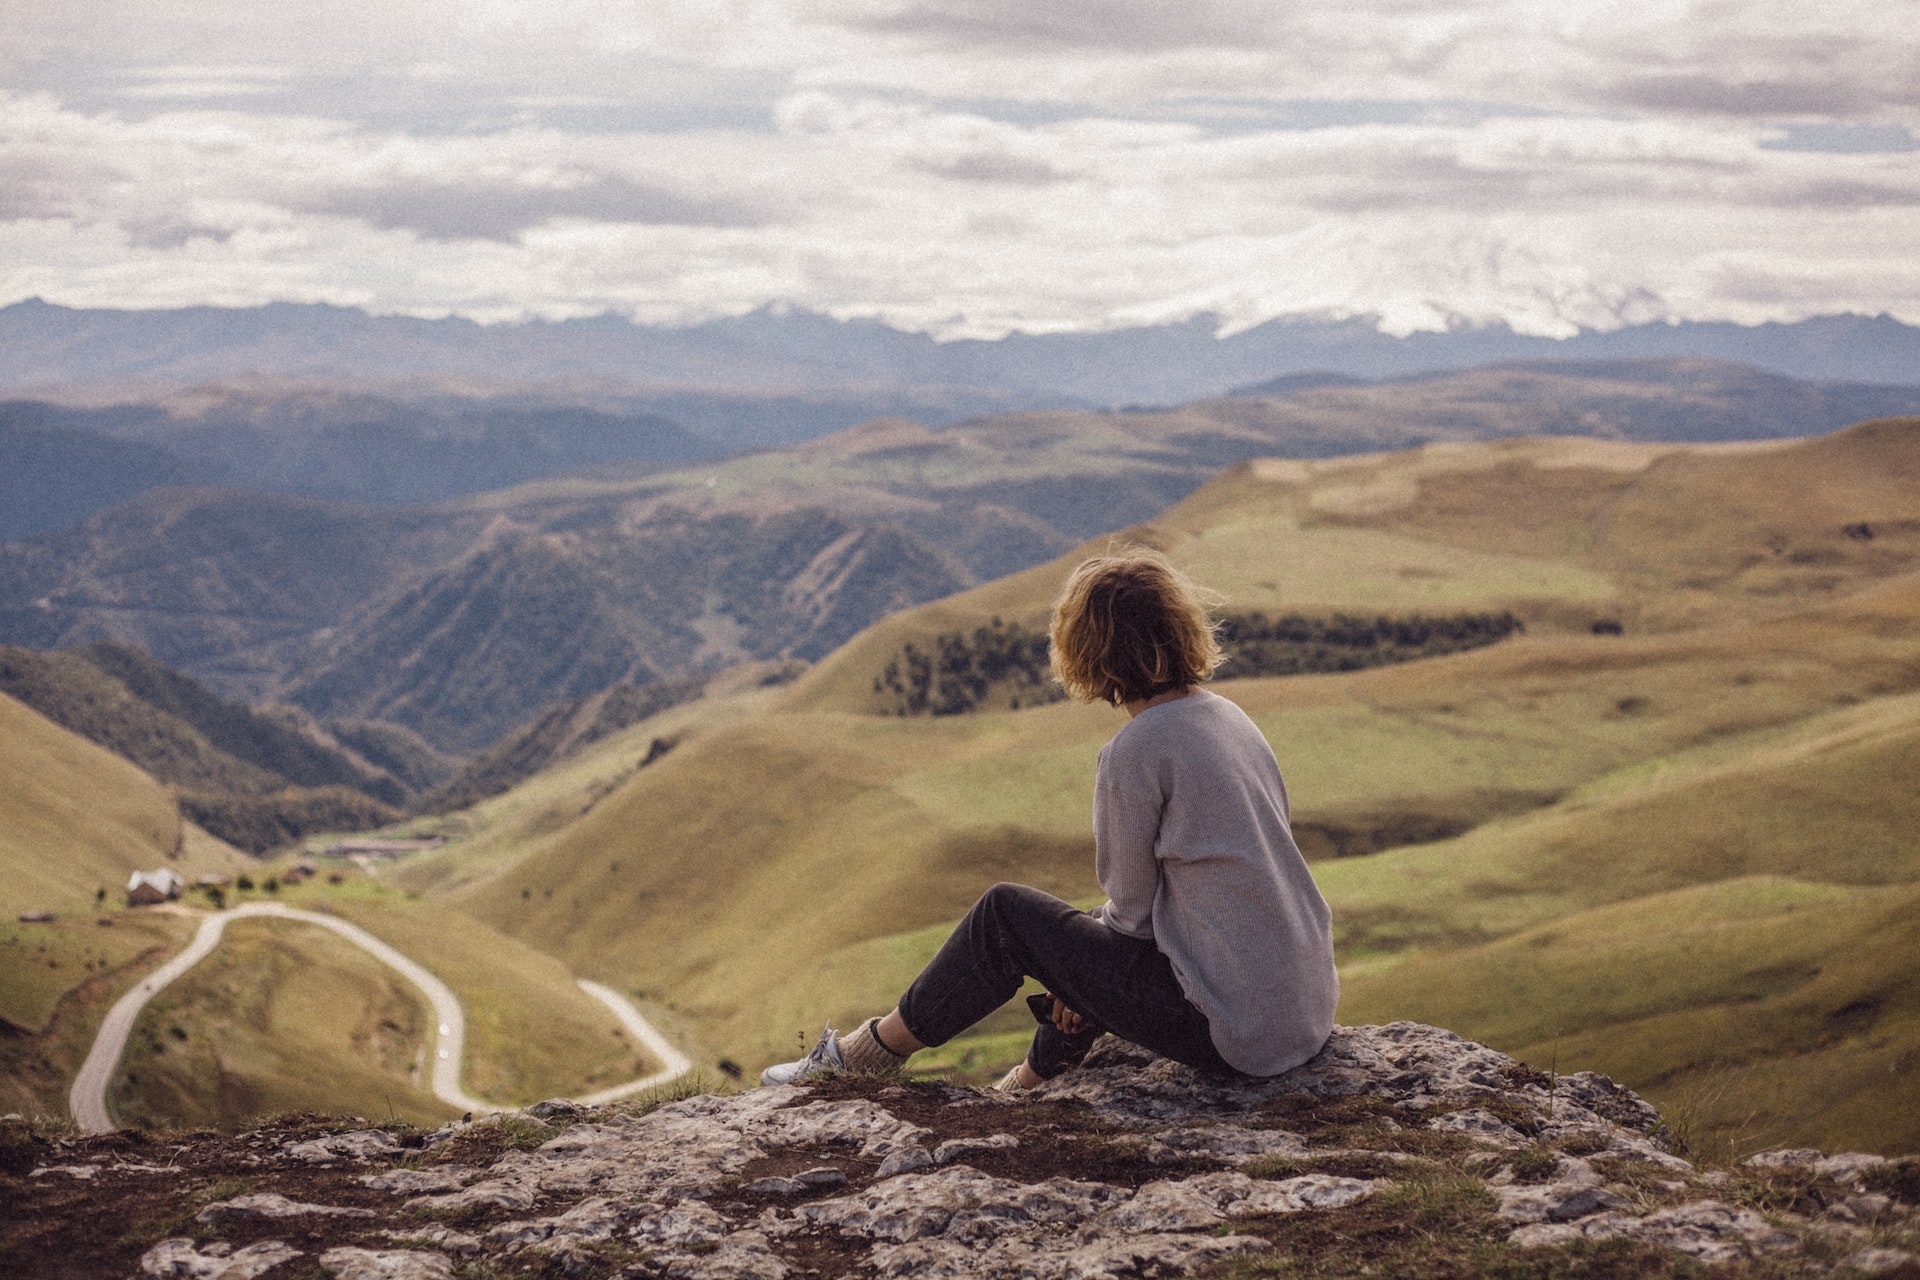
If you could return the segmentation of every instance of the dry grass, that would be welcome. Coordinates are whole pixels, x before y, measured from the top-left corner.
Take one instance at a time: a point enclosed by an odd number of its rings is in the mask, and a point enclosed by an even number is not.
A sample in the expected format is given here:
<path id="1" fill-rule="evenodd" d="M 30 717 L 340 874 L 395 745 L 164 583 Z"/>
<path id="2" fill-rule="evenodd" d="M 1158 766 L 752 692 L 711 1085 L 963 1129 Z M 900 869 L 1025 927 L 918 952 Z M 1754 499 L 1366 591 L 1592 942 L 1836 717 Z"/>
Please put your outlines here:
<path id="1" fill-rule="evenodd" d="M 47 910 L 69 915 L 93 910 L 98 890 L 105 888 L 109 904 L 120 905 L 130 873 L 167 864 L 190 878 L 208 871 L 230 871 L 248 861 L 240 853 L 205 837 L 191 838 L 168 791 L 134 766 L 49 721 L 10 698 L 0 695 L 0 816 L 0 912 L 8 919 L 21 912 Z"/>
<path id="2" fill-rule="evenodd" d="M 184 944 L 193 929 L 190 919 L 148 911 L 122 911 L 64 919 L 54 924 L 0 924 L 0 1018 L 8 1029 L 0 1038 L 0 1111 L 65 1118 L 70 1081 L 88 1051 L 100 1018 L 117 998 Z"/>
<path id="3" fill-rule="evenodd" d="M 557 960 L 442 904 L 399 892 L 356 872 L 336 886 L 321 878 L 271 894 L 260 891 L 233 895 L 236 900 L 275 900 L 296 908 L 322 911 L 361 926 L 429 969 L 452 989 L 467 1017 L 467 1058 L 462 1085 L 474 1095 L 502 1105 L 524 1106 L 544 1098 L 588 1093 L 656 1070 L 658 1063 L 633 1043 L 602 1004 L 581 992 L 569 970 Z"/>
<path id="4" fill-rule="evenodd" d="M 201 1126 L 234 1130 L 262 1117 L 293 1111 L 324 1111 L 432 1125 L 456 1114 L 424 1087 L 429 1014 L 409 983 L 358 948 L 324 929 L 292 922 L 244 920 L 230 925 L 220 949 L 154 999 L 139 1021 L 109 1095 L 111 1110 L 123 1124 L 154 1127 Z"/>

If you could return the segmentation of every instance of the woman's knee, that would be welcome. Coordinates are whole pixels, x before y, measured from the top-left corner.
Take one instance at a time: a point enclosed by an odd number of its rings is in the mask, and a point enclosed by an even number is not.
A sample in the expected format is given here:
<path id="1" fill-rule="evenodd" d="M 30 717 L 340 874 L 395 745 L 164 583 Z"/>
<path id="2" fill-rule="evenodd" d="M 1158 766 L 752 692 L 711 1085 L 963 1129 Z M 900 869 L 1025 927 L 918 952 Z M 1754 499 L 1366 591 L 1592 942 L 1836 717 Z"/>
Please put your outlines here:
<path id="1" fill-rule="evenodd" d="M 1049 918 L 1063 914 L 1072 914 L 1075 910 L 1068 903 L 1034 887 L 1012 882 L 997 882 L 984 892 L 976 904 L 976 910 L 985 910 L 1001 916 L 1044 917 Z"/>
<path id="2" fill-rule="evenodd" d="M 977 907 L 1002 914 L 1016 907 L 1023 899 L 1025 894 L 1032 892 L 1027 886 L 1009 882 L 998 882 L 991 886 L 982 894 L 977 903 Z"/>

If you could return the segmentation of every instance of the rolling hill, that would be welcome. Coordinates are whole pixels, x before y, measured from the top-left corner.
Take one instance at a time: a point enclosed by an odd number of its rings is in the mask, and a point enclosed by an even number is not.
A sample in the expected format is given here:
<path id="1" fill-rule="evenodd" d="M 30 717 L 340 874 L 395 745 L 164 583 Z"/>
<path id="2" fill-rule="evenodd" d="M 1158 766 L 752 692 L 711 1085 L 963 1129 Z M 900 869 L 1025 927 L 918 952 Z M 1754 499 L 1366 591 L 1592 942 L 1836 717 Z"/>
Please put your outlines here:
<path id="1" fill-rule="evenodd" d="M 1792 1140 L 1893 1149 L 1920 1144 L 1920 1077 L 1912 1072 L 1910 897 L 1920 879 L 1909 845 L 1920 650 L 1920 421 L 1893 419 L 1798 443 L 1716 448 L 1524 439 L 1328 461 L 1256 462 L 1237 468 L 1140 529 L 1241 609 L 1505 607 L 1542 624 L 1490 648 L 1365 672 L 1223 682 L 1273 741 L 1294 795 L 1296 823 L 1334 908 L 1348 995 L 1342 1017 L 1436 1019 L 1544 1065 L 1611 1068 L 1691 1125 L 1695 1142 L 1746 1148 Z M 1095 749 L 1119 724 L 1113 712 L 1064 704 L 941 718 L 876 715 L 871 678 L 907 638 L 1043 611 L 1070 558 L 886 620 L 841 649 L 757 714 L 699 722 L 725 699 L 682 707 L 681 746 L 641 771 L 619 770 L 655 726 L 645 721 L 574 763 L 576 787 L 610 787 L 573 810 L 507 793 L 492 811 L 519 815 L 521 839 L 478 846 L 467 870 L 459 842 L 403 873 L 502 930 L 624 988 L 669 993 L 708 1043 L 751 1064 L 784 1054 L 805 1029 L 884 1008 L 986 883 L 1016 878 L 1081 901 L 1095 896 L 1086 816 Z"/>
<path id="2" fill-rule="evenodd" d="M 365 744 L 380 763 L 372 761 L 298 708 L 257 709 L 219 697 L 198 682 L 159 663 L 136 648 L 104 642 L 52 653 L 0 646 L 0 690 L 174 787 L 182 814 L 218 838 L 253 853 L 263 853 L 313 831 L 351 829 L 393 821 L 415 791 L 401 776 L 422 787 L 444 780 L 450 770 L 443 758 L 403 728 L 360 723 L 341 727 L 347 738 Z"/>
<path id="3" fill-rule="evenodd" d="M 189 876 L 244 867 L 249 860 L 183 822 L 170 792 L 130 762 L 56 725 L 12 698 L 0 694 L 0 763 L 8 784 L 0 790 L 0 861 L 7 873 L 0 885 L 0 911 L 9 916 L 26 911 L 83 912 L 92 906 L 99 887 L 117 897 L 132 872 L 169 864 Z"/>
<path id="4" fill-rule="evenodd" d="M 48 650 L 113 636 L 213 684 L 224 696 L 296 702 L 321 718 L 400 723 L 449 753 L 470 756 L 561 703 L 625 684 L 694 677 L 741 661 L 820 658 L 882 615 L 1046 562 L 1087 538 L 1157 514 L 1231 463 L 1280 453 L 1298 459 L 1552 431 L 1615 440 L 1792 436 L 1838 425 L 1876 395 L 1910 404 L 1920 392 L 1798 383 L 1731 365 L 1686 362 L 1480 369 L 1384 385 L 1311 385 L 1151 412 L 1020 414 L 973 420 L 934 431 L 904 420 L 880 420 L 802 444 L 674 470 L 611 467 L 434 504 L 389 507 L 220 490 L 158 490 L 92 516 L 72 529 L 0 545 L 0 640 Z M 1513 582 L 1510 594 L 1569 601 L 1563 621 L 1596 592 L 1608 566 L 1580 564 L 1585 581 Z M 1382 495 L 1339 497 L 1330 481 L 1310 518 L 1331 531 L 1341 502 L 1380 503 Z M 1443 581 L 1449 571 L 1408 560 L 1392 571 Z M 1383 584 L 1368 580 L 1347 594 L 1364 611 Z M 1475 574 L 1494 575 L 1502 552 L 1482 548 Z M 1444 449 L 1421 465 L 1444 470 Z M 1396 578 L 1395 599 L 1418 595 Z M 1438 591 L 1430 607 L 1455 609 Z"/>

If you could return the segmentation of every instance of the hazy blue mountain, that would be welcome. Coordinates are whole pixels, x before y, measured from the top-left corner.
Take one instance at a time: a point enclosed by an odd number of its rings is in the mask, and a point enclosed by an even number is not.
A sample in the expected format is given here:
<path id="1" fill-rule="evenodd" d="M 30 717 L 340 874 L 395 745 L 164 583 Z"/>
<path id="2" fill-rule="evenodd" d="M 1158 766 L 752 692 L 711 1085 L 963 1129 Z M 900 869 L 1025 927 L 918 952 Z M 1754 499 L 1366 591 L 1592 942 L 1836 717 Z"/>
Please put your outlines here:
<path id="1" fill-rule="evenodd" d="M 1790 324 L 1654 323 L 1554 340 L 1517 334 L 1503 325 L 1395 337 L 1380 333 L 1371 319 L 1282 318 L 1221 338 L 1216 317 L 1099 333 L 1034 335 L 942 342 L 871 320 L 841 321 L 809 312 L 767 310 L 680 328 L 642 326 L 618 317 L 483 326 L 463 319 L 380 317 L 331 305 L 278 303 L 244 310 L 207 307 L 145 312 L 69 309 L 35 299 L 0 309 L 0 387 L 44 389 L 79 383 L 191 384 L 246 374 L 288 377 L 473 377 L 510 381 L 600 380 L 639 390 L 880 391 L 916 388 L 953 397 L 960 414 L 971 397 L 1013 396 L 993 408 L 1179 402 L 1313 369 L 1377 379 L 1505 361 L 1711 357 L 1808 379 L 1912 384 L 1920 381 L 1920 329 L 1884 316 L 1831 315 Z"/>
<path id="2" fill-rule="evenodd" d="M 1007 397 L 955 398 L 936 391 L 765 394 L 683 391 L 629 395 L 580 390 L 458 391 L 428 383 L 374 388 L 347 378 L 284 383 L 250 378 L 231 383 L 154 391 L 106 405 L 66 405 L 37 400 L 0 401 L 0 540 L 54 530 L 154 487 L 223 486 L 372 503 L 417 503 L 459 497 L 604 464 L 663 467 L 815 438 L 876 417 L 905 415 L 938 424 L 1008 404 Z"/>
<path id="3" fill-rule="evenodd" d="M 1527 431 L 1540 434 L 1593 435 L 1649 441 L 1716 441 L 1787 438 L 1823 433 L 1872 418 L 1920 413 L 1920 385 L 1802 380 L 1712 358 L 1647 359 L 1500 362 L 1476 370 L 1420 374 L 1375 381 L 1322 372 L 1290 375 L 1235 391 L 1235 398 L 1282 398 L 1295 405 L 1358 410 L 1370 403 L 1393 403 L 1402 421 L 1408 409 L 1435 422 L 1451 420 L 1480 435 L 1489 434 L 1497 406 L 1525 414 Z"/>
<path id="4" fill-rule="evenodd" d="M 109 434 L 70 425 L 75 416 L 50 405 L 0 403 L 0 539 L 8 539 L 71 525 L 91 513 L 156 487 L 191 483 L 199 477 L 183 459 L 163 446 L 114 438 Z"/>
<path id="5" fill-rule="evenodd" d="M 318 386 L 284 390 L 210 388 L 101 407 L 62 406 L 38 401 L 0 402 L 0 456 L 7 461 L 0 487 L 0 539 L 67 527 L 94 511 L 151 489 L 172 486 L 220 486 L 378 503 L 421 502 L 466 495 L 607 462 L 673 464 L 735 451 L 696 435 L 660 415 L 524 397 L 518 402 L 439 396 L 414 400 Z"/>

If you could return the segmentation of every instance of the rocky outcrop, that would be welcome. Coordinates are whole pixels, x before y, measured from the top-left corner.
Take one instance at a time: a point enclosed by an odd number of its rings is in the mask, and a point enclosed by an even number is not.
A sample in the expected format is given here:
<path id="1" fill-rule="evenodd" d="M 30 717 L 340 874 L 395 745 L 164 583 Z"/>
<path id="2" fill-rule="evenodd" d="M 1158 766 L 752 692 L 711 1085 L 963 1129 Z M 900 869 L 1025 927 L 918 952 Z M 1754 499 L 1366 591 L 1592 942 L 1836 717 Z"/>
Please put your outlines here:
<path id="1" fill-rule="evenodd" d="M 250 1134 L 186 1144 L 169 1168 L 129 1158 L 126 1134 L 67 1143 L 16 1184 L 40 1195 L 52 1220 L 115 1196 L 125 1220 L 192 1222 L 197 1234 L 125 1242 L 126 1257 L 98 1274 L 215 1277 L 326 1273 L 352 1280 L 483 1274 L 785 1280 L 810 1275 L 1052 1278 L 1191 1274 L 1236 1258 L 1330 1260 L 1443 1274 L 1487 1270 L 1505 1253 L 1604 1248 L 1641 1274 L 1664 1270 L 1685 1255 L 1708 1265 L 1749 1258 L 1772 1272 L 1920 1273 L 1920 1162 L 1796 1151 L 1771 1153 L 1730 1169 L 1702 1170 L 1661 1144 L 1658 1115 L 1635 1095 L 1594 1074 L 1551 1077 L 1431 1026 L 1344 1027 L 1313 1062 L 1274 1080 L 1208 1077 L 1109 1040 L 1079 1070 L 1028 1095 L 1003 1096 L 938 1083 L 852 1078 L 595 1110 L 560 1102 L 434 1133 L 284 1123 Z"/>

